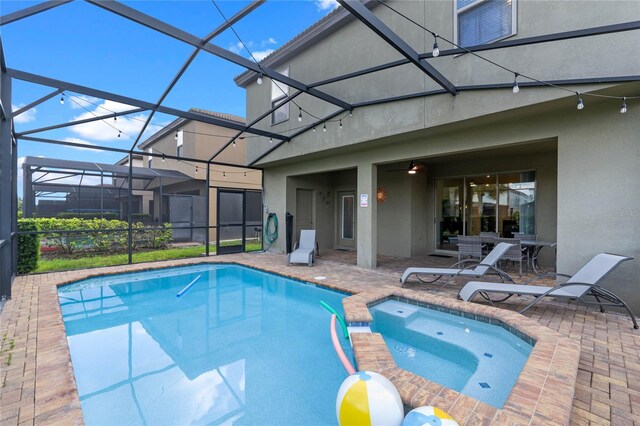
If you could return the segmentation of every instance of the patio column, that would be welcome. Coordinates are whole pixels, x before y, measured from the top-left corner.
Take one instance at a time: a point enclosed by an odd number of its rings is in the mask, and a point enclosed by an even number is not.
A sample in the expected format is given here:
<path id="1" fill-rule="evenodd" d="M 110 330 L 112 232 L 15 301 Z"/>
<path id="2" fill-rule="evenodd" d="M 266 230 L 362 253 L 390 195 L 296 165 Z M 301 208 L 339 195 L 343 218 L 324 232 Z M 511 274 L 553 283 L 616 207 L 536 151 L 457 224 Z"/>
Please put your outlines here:
<path id="1" fill-rule="evenodd" d="M 0 92 L 2 107 L 7 116 L 1 117 L 0 130 L 0 167 L 1 171 L 0 177 L 0 221 L 0 296 L 10 298 L 14 263 L 12 258 L 14 254 L 12 249 L 13 245 L 12 232 L 16 219 L 13 215 L 14 211 L 13 207 L 15 202 L 12 198 L 13 193 L 12 186 L 17 184 L 13 180 L 15 149 L 12 144 L 11 129 L 12 122 L 11 117 L 11 97 L 12 85 L 11 78 L 4 72 L 0 72 Z"/>
<path id="2" fill-rule="evenodd" d="M 376 267 L 377 257 L 377 209 L 376 202 L 377 180 L 377 166 L 374 164 L 366 163 L 358 165 L 357 174 L 357 192 L 356 196 L 357 226 L 357 265 L 361 267 L 372 269 Z"/>

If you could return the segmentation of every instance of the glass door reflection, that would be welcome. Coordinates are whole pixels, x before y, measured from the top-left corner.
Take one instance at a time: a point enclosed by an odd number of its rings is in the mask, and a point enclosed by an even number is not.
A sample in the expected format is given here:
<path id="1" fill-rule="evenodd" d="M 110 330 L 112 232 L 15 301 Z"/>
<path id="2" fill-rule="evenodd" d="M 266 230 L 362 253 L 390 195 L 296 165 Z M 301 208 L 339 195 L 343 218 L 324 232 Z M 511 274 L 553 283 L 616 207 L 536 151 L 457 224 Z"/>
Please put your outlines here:
<path id="1" fill-rule="evenodd" d="M 496 232 L 497 188 L 497 174 L 489 174 L 485 175 L 471 176 L 466 179 L 466 224 L 465 235 L 480 235 L 481 232 Z"/>
<path id="2" fill-rule="evenodd" d="M 464 178 L 451 178 L 449 179 L 440 179 L 436 180 L 436 194 L 437 200 L 436 219 L 438 240 L 437 241 L 437 248 L 443 250 L 457 250 L 457 236 L 463 234 L 463 212 L 462 208 L 464 187 Z"/>

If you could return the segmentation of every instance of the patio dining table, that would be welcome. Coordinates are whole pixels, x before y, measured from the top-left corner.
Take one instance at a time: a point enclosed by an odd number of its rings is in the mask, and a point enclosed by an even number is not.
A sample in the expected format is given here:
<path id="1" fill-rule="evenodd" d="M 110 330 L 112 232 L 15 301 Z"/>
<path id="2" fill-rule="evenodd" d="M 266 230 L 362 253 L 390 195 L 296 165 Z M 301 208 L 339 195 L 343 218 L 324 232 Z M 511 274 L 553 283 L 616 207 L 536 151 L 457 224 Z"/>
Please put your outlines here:
<path id="1" fill-rule="evenodd" d="M 538 257 L 541 250 L 545 247 L 555 247 L 557 243 L 556 242 L 541 240 L 520 240 L 521 245 L 529 248 L 530 258 L 529 258 L 533 271 L 537 274 L 544 271 L 540 266 L 538 262 Z"/>

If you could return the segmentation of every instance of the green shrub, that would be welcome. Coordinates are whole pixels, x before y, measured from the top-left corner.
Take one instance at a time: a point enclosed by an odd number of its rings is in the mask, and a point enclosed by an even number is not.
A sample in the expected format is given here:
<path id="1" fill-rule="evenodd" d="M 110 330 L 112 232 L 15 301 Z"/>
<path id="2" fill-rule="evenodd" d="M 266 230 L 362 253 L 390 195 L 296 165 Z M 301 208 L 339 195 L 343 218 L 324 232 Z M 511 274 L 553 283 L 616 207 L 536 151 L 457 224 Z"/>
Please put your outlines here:
<path id="1" fill-rule="evenodd" d="M 91 249 L 101 253 L 105 253 L 119 249 L 126 248 L 128 241 L 128 222 L 119 220 L 71 218 L 67 219 L 57 218 L 36 218 L 40 231 L 56 231 L 89 230 L 98 232 L 77 232 L 73 233 L 53 232 L 44 235 L 43 239 L 50 246 L 56 247 L 67 255 L 71 255 L 79 249 Z M 132 223 L 133 232 L 133 249 L 140 248 L 165 248 L 172 238 L 172 230 L 170 224 L 163 226 L 153 227 L 153 229 L 143 230 L 146 225 L 141 222 Z M 113 231 L 116 229 L 124 229 L 121 231 Z"/>
<path id="2" fill-rule="evenodd" d="M 18 262 L 17 269 L 19 274 L 26 274 L 34 271 L 37 267 L 39 256 L 40 238 L 38 234 L 20 234 L 17 236 L 18 246 Z M 37 219 L 18 219 L 18 232 L 29 232 L 38 231 L 38 226 Z"/>
<path id="3" fill-rule="evenodd" d="M 77 248 L 83 244 L 87 237 L 86 233 L 60 233 L 53 232 L 42 235 L 48 245 L 56 247 L 67 254 L 72 254 Z M 38 224 L 41 231 L 50 231 L 59 230 L 61 231 L 86 229 L 85 219 L 75 218 L 71 219 L 53 218 L 37 218 Z"/>
<path id="4" fill-rule="evenodd" d="M 88 233 L 88 239 L 91 247 L 100 252 L 107 252 L 115 248 L 126 247 L 128 239 L 128 231 L 113 231 L 113 229 L 119 229 L 128 228 L 128 223 L 123 221 L 117 220 L 94 219 L 92 220 L 84 220 L 86 229 L 97 230 L 105 230 L 105 232 L 96 232 Z"/>
<path id="5" fill-rule="evenodd" d="M 133 235 L 133 249 L 140 248 L 151 248 L 158 249 L 165 248 L 172 238 L 172 231 L 171 224 L 166 224 L 163 226 L 153 227 L 153 229 L 141 230 L 146 226 L 142 222 L 132 223 Z"/>
<path id="6" fill-rule="evenodd" d="M 98 212 L 76 212 L 78 213 L 70 212 L 61 212 L 56 215 L 57 218 L 64 219 L 71 219 L 75 218 L 84 219 L 101 219 L 114 220 L 118 219 L 118 214 L 113 212 L 103 212 L 102 215 Z"/>

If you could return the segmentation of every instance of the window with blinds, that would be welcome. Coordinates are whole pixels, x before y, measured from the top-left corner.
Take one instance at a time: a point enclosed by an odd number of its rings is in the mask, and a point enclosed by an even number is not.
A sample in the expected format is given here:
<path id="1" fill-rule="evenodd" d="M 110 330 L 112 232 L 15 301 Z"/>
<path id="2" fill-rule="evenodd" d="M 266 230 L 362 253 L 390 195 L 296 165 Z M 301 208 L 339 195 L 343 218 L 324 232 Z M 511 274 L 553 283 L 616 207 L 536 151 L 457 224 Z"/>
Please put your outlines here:
<path id="1" fill-rule="evenodd" d="M 457 44 L 463 47 L 478 45 L 493 42 L 512 35 L 516 33 L 516 0 L 455 0 L 455 36 Z"/>

